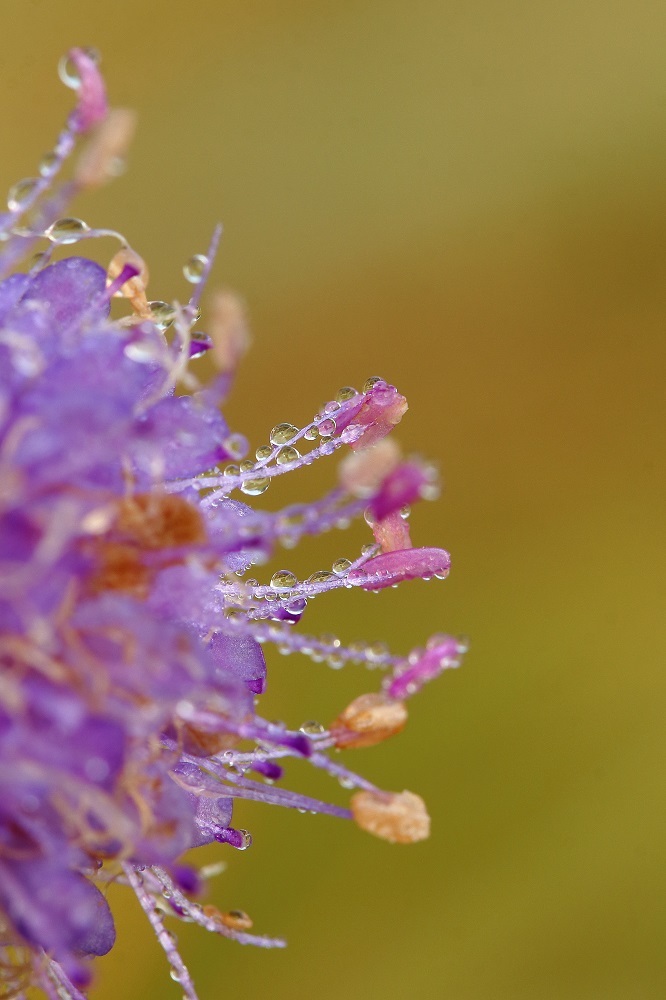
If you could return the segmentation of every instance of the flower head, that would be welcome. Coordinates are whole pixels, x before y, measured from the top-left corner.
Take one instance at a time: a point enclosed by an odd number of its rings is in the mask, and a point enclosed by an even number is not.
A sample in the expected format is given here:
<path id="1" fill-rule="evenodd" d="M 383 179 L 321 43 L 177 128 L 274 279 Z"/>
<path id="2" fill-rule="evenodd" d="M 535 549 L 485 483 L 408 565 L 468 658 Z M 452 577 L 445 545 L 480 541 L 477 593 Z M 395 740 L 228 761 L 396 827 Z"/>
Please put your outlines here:
<path id="1" fill-rule="evenodd" d="M 90 959 L 111 949 L 116 931 L 103 889 L 112 879 L 132 886 L 188 999 L 195 990 L 164 919 L 182 917 L 237 941 L 269 947 L 283 942 L 251 934 L 249 917 L 197 903 L 202 877 L 178 861 L 185 850 L 215 841 L 243 851 L 251 835 L 233 824 L 234 800 L 244 798 L 353 819 L 364 829 L 392 842 L 413 842 L 428 836 L 429 820 L 423 802 L 414 793 L 385 793 L 329 755 L 335 748 L 370 746 L 401 731 L 407 719 L 406 699 L 445 668 L 457 666 L 464 648 L 459 640 L 441 634 L 403 658 L 375 646 L 307 635 L 295 628 L 312 598 L 337 588 L 381 589 L 414 577 L 447 576 L 450 557 L 441 549 L 411 547 L 405 507 L 434 492 L 433 471 L 419 460 L 405 460 L 387 437 L 407 408 L 396 388 L 374 377 L 359 391 L 347 387 L 302 426 L 278 423 L 252 459 L 243 436 L 231 432 L 219 410 L 248 340 L 243 308 L 234 296 L 220 292 L 210 305 L 210 335 L 198 334 L 199 299 L 214 259 L 218 230 L 206 255 L 196 255 L 184 269 L 195 290 L 187 304 L 148 301 L 146 265 L 121 236 L 62 215 L 68 200 L 79 190 L 96 186 L 114 174 L 134 126 L 130 112 L 108 110 L 103 81 L 92 54 L 75 48 L 61 66 L 61 76 L 77 92 L 77 105 L 38 176 L 15 184 L 0 222 L 0 419 L 0 906 L 2 964 L 10 993 L 36 984 L 52 997 L 78 997 L 90 978 Z M 339 667 L 349 662 L 382 669 L 381 691 L 362 694 L 327 728 L 312 724 L 296 730 L 263 719 L 259 704 L 266 685 L 266 643 Z M 354 561 L 341 559 L 304 579 L 280 569 L 263 582 L 251 576 L 276 550 L 364 515 L 375 537 Z M 346 448 L 351 451 L 340 467 L 339 486 L 316 502 L 291 505 L 275 512 L 253 509 L 244 499 L 264 493 L 275 478 Z M 282 787 L 283 762 L 301 757 L 355 790 L 348 810 Z M 87 239 L 114 236 L 121 244 L 106 270 L 82 254 Z M 79 137 L 91 136 L 70 182 L 56 186 L 56 177 Z M 209 351 L 219 374 L 205 389 L 196 378 L 194 358 Z M 111 319 L 112 299 L 123 299 L 126 314 Z M 41 251 L 23 271 L 14 270 L 37 246 Z"/>

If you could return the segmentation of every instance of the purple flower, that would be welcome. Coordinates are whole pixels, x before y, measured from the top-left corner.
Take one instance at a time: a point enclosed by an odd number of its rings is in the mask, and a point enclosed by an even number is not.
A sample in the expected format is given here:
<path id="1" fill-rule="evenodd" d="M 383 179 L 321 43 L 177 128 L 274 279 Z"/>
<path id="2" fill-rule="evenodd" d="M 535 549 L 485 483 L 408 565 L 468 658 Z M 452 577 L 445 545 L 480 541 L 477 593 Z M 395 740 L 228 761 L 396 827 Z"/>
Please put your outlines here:
<path id="1" fill-rule="evenodd" d="M 441 549 L 411 547 L 405 507 L 435 491 L 432 469 L 417 460 L 404 460 L 387 436 L 407 408 L 396 388 L 374 377 L 359 392 L 347 387 L 301 427 L 279 423 L 251 459 L 243 436 L 231 432 L 219 410 L 248 339 L 241 306 L 232 294 L 220 292 L 210 303 L 208 336 L 197 332 L 199 300 L 214 258 L 219 230 L 206 256 L 196 255 L 184 268 L 195 292 L 186 306 L 147 301 L 145 264 L 120 236 L 62 215 L 70 197 L 113 176 L 134 126 L 128 111 L 108 111 L 102 78 L 90 53 L 75 48 L 61 66 L 61 77 L 77 92 L 77 105 L 38 176 L 15 184 L 0 222 L 0 652 L 3 672 L 0 690 L 0 960 L 10 991 L 37 985 L 51 997 L 78 997 L 89 981 L 91 958 L 111 949 L 116 931 L 103 889 L 111 879 L 132 886 L 188 999 L 196 994 L 164 917 L 184 918 L 242 943 L 279 947 L 282 941 L 250 935 L 251 920 L 240 912 L 224 913 L 196 901 L 203 878 L 178 862 L 184 850 L 215 841 L 243 851 L 252 838 L 233 824 L 234 799 L 244 798 L 353 819 L 364 829 L 392 842 L 413 842 L 428 836 L 429 817 L 418 795 L 382 791 L 328 755 L 335 748 L 370 746 L 401 731 L 407 719 L 405 701 L 428 680 L 460 662 L 463 642 L 440 634 L 405 658 L 381 648 L 310 636 L 296 629 L 310 599 L 345 586 L 376 590 L 416 577 L 447 576 L 450 557 Z M 313 723 L 295 731 L 263 719 L 258 706 L 266 685 L 265 643 L 339 667 L 352 662 L 384 671 L 380 691 L 361 695 L 326 729 Z M 355 561 L 341 560 L 303 580 L 282 569 L 261 582 L 251 576 L 277 549 L 365 515 L 374 537 Z M 238 499 L 263 494 L 274 478 L 346 448 L 336 488 L 319 500 L 268 513 Z M 355 790 L 348 810 L 282 787 L 283 763 L 288 757 L 301 757 Z M 81 255 L 86 239 L 114 235 L 121 243 L 107 270 Z M 71 181 L 57 186 L 54 181 L 79 136 L 91 135 Z M 210 351 L 218 374 L 207 388 L 198 384 L 193 358 Z M 35 248 L 40 251 L 23 272 L 12 272 Z M 120 299 L 126 314 L 111 319 L 112 299 Z"/>

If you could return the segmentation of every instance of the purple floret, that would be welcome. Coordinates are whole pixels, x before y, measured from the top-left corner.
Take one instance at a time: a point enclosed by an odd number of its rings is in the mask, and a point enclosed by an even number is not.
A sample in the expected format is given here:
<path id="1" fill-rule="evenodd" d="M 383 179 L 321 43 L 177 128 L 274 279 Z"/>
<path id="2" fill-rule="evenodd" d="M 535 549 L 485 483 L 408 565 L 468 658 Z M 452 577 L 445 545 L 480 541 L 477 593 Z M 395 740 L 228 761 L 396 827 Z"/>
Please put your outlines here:
<path id="1" fill-rule="evenodd" d="M 397 462 L 377 482 L 360 474 L 373 446 L 391 432 L 408 406 L 394 386 L 372 377 L 360 392 L 346 387 L 302 427 L 278 423 L 251 460 L 243 436 L 231 432 L 220 410 L 245 338 L 240 307 L 226 292 L 217 302 L 210 336 L 196 331 L 202 278 L 209 276 L 219 231 L 207 256 L 194 258 L 188 270 L 197 288 L 186 305 L 147 302 L 141 260 L 126 244 L 106 270 L 81 254 L 87 239 L 109 234 L 54 215 L 85 184 L 79 173 L 70 184 L 52 190 L 52 181 L 80 135 L 99 126 L 96 142 L 105 150 L 106 99 L 103 80 L 89 52 L 71 52 L 65 79 L 77 89 L 77 105 L 55 147 L 53 170 L 10 201 L 0 226 L 0 478 L 0 911 L 0 968 L 11 993 L 37 985 L 54 1000 L 78 1000 L 90 977 L 90 960 L 112 948 L 116 932 L 104 892 L 109 881 L 130 885 L 151 923 L 187 999 L 195 1000 L 194 988 L 162 914 L 185 919 L 243 943 L 273 948 L 284 942 L 251 934 L 248 915 L 201 905 L 196 899 L 205 879 L 179 861 L 186 850 L 217 841 L 225 851 L 250 847 L 251 835 L 233 824 L 236 798 L 348 818 L 388 841 L 411 842 L 428 834 L 429 818 L 418 796 L 384 792 L 342 764 L 335 748 L 369 745 L 400 731 L 407 715 L 402 702 L 445 668 L 457 666 L 465 646 L 446 635 L 404 658 L 374 644 L 344 644 L 335 636 L 312 637 L 296 629 L 314 596 L 354 586 L 374 591 L 415 577 L 446 576 L 451 561 L 444 549 L 411 547 L 404 507 L 430 495 L 433 472 L 417 461 Z M 266 643 L 337 668 L 351 662 L 384 671 L 383 692 L 361 696 L 328 728 L 312 722 L 295 729 L 264 719 L 259 708 L 267 683 Z M 302 579 L 284 568 L 253 576 L 281 548 L 365 516 L 375 536 L 354 561 L 343 559 Z M 354 477 L 319 500 L 272 511 L 252 507 L 252 501 L 282 475 L 348 447 L 357 452 Z M 289 758 L 300 758 L 356 791 L 348 809 L 281 786 Z M 219 371 L 209 388 L 200 386 L 192 360 L 208 351 Z M 26 273 L 12 273 L 37 242 L 47 247 Z M 72 244 L 78 251 L 52 263 L 54 252 Z M 110 308 L 113 295 L 124 298 L 122 316 Z M 34 229 L 18 224 L 30 208 Z"/>

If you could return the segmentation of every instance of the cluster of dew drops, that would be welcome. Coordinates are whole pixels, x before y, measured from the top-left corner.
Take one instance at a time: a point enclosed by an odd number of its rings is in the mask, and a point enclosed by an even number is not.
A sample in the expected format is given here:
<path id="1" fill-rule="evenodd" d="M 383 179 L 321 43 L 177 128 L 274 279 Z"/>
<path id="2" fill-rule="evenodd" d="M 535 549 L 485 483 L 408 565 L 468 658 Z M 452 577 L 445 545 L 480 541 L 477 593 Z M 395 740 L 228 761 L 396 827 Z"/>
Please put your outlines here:
<path id="1" fill-rule="evenodd" d="M 34 254 L 30 261 L 30 274 L 42 269 L 50 262 L 56 248 L 73 245 L 87 239 L 109 237 L 118 241 L 123 249 L 131 249 L 129 242 L 121 233 L 109 228 L 92 228 L 81 218 L 66 216 L 58 218 L 45 228 L 40 228 L 38 212 L 33 226 L 11 226 L 11 218 L 22 216 L 31 210 L 39 197 L 47 191 L 72 151 L 76 138 L 75 130 L 67 128 L 60 135 L 53 149 L 43 155 L 38 166 L 38 177 L 25 177 L 14 183 L 7 194 L 8 226 L 0 226 L 0 243 L 15 237 L 32 242 L 44 238 L 51 244 L 47 249 Z M 172 324 L 177 314 L 177 306 L 162 300 L 147 301 L 153 323 L 164 332 Z M 192 285 L 199 285 L 206 278 L 210 265 L 209 258 L 203 254 L 193 254 L 183 266 L 184 277 Z M 76 91 L 82 85 L 79 74 L 70 55 L 65 55 L 58 62 L 58 75 L 65 86 Z M 126 162 L 121 156 L 106 166 L 110 176 L 123 174 Z M 63 201 L 68 201 L 79 192 L 75 181 L 65 185 Z M 186 316 L 193 323 L 199 320 L 202 311 L 195 305 Z M 96 63 L 101 59 L 95 48 L 83 48 L 84 53 Z M 197 356 L 193 350 L 191 357 Z"/>
<path id="2" fill-rule="evenodd" d="M 266 492 L 274 476 L 314 462 L 316 458 L 332 454 L 344 443 L 336 433 L 335 413 L 360 394 L 353 387 L 343 386 L 304 429 L 287 422 L 277 424 L 270 432 L 269 443 L 256 448 L 254 461 L 246 458 L 248 443 L 242 434 L 231 434 L 223 444 L 234 460 L 222 468 L 215 467 L 192 482 L 207 491 L 215 484 L 217 493 L 226 497 L 234 488 L 253 498 Z M 336 670 L 349 661 L 385 669 L 397 662 L 383 642 L 353 642 L 344 647 L 332 634 L 317 638 L 295 635 L 286 643 L 284 627 L 257 619 L 270 618 L 270 612 L 236 605 L 233 586 L 225 615 L 231 620 L 245 618 L 248 611 L 255 620 L 258 641 L 275 641 L 279 652 L 288 653 L 299 650 L 316 662 L 325 662 Z M 303 611 L 307 599 L 342 585 L 349 569 L 379 552 L 377 543 L 363 544 L 360 559 L 354 563 L 346 558 L 335 559 L 330 570 L 317 570 L 300 583 L 295 574 L 284 568 L 273 573 L 268 586 L 261 586 L 256 578 L 243 580 L 242 595 L 252 594 L 251 601 L 279 602 L 296 613 Z M 109 237 L 118 241 L 123 249 L 132 250 L 126 238 L 116 230 L 90 227 L 83 219 L 63 215 L 44 228 L 11 226 L 0 230 L 0 240 L 13 236 L 32 241 L 47 239 L 49 248 L 33 255 L 30 264 L 30 274 L 47 266 L 56 250 L 88 239 Z M 75 136 L 66 130 L 59 137 L 54 148 L 43 156 L 38 167 L 39 177 L 24 178 L 12 185 L 6 202 L 11 216 L 22 216 L 49 187 L 71 150 Z M 188 305 L 179 311 L 191 330 L 190 359 L 203 355 L 211 344 L 206 336 L 191 329 L 201 316 L 197 287 Z M 191 286 L 201 286 L 207 277 L 212 263 L 210 255 L 196 253 L 183 264 L 183 276 Z M 151 321 L 165 333 L 179 316 L 178 305 L 161 300 L 148 300 Z M 294 548 L 299 538 L 297 523 L 304 513 L 295 515 L 283 514 L 276 537 L 284 548 Z M 62 58 L 57 69 L 62 82 L 74 91 L 80 87 L 79 73 L 68 55 Z M 437 472 L 433 466 L 425 467 L 431 481 L 422 491 L 423 499 L 434 499 L 438 495 Z M 346 511 L 328 517 L 327 526 L 348 527 L 351 519 Z M 365 381 L 361 393 L 366 393 L 383 380 L 375 375 Z M 122 174 L 125 163 L 120 160 L 112 165 L 113 173 Z M 296 445 L 301 439 L 313 449 L 302 454 Z M 370 527 L 374 521 L 368 509 L 363 514 Z M 89 48 L 86 53 L 98 62 L 99 54 Z M 401 510 L 403 518 L 409 517 L 409 506 Z M 309 731 L 319 730 L 319 724 L 311 723 Z M 77 191 L 69 190 L 67 200 Z"/>

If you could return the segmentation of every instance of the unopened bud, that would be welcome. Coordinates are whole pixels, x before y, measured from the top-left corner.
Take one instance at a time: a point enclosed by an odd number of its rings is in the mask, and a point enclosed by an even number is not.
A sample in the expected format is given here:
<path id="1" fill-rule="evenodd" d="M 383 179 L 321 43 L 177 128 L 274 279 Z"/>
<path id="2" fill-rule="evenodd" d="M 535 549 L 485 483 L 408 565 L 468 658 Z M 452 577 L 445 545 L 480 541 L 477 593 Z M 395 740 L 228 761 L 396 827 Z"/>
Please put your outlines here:
<path id="1" fill-rule="evenodd" d="M 352 748 L 360 748 L 377 744 L 401 732 L 407 721 L 407 709 L 402 702 L 389 698 L 386 694 L 379 692 L 365 694 L 355 699 L 329 727 L 337 747 Z"/>
<path id="2" fill-rule="evenodd" d="M 244 307 L 239 297 L 230 291 L 219 291 L 214 296 L 210 304 L 210 318 L 208 331 L 213 343 L 211 355 L 218 370 L 225 373 L 234 371 L 250 345 L 250 336 Z"/>
<path id="3" fill-rule="evenodd" d="M 363 790 L 353 794 L 350 805 L 353 817 L 360 828 L 391 843 L 414 843 L 428 838 L 430 831 L 430 819 L 423 801 L 418 795 L 407 791 L 400 793 L 379 793 Z"/>
<path id="4" fill-rule="evenodd" d="M 84 188 L 94 188 L 102 185 L 115 177 L 121 172 L 125 157 L 133 138 L 136 126 L 136 113 L 128 109 L 111 109 L 107 116 L 97 127 L 79 160 L 75 174 L 75 181 Z"/>
<path id="5" fill-rule="evenodd" d="M 397 467 L 400 461 L 400 451 L 398 446 L 391 438 L 384 438 L 373 446 L 365 449 L 348 454 L 342 462 L 339 469 L 339 482 L 345 490 L 353 495 L 360 497 L 369 497 L 377 491 L 386 477 Z"/>

